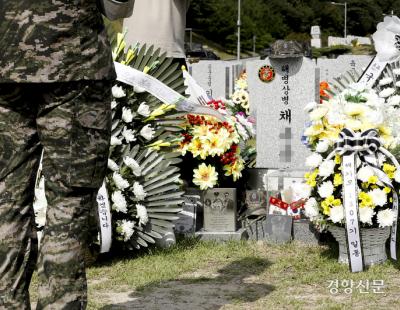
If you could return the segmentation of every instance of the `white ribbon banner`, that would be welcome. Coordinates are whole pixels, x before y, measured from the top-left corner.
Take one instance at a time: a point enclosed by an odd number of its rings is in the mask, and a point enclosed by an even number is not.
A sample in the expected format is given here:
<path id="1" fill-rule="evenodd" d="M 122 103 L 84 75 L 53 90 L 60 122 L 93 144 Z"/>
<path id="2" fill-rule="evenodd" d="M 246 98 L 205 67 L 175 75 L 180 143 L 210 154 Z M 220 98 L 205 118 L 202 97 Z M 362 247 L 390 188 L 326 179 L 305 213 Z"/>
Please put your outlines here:
<path id="1" fill-rule="evenodd" d="M 143 88 L 164 103 L 172 104 L 176 105 L 176 110 L 186 112 L 193 114 L 199 114 L 210 115 L 216 117 L 222 121 L 227 120 L 223 115 L 211 107 L 203 106 L 187 100 L 186 98 L 157 79 L 143 72 L 117 62 L 114 63 L 117 76 L 117 80 L 126 84 L 137 87 Z"/>
<path id="2" fill-rule="evenodd" d="M 347 236 L 350 267 L 352 272 L 361 272 L 363 269 L 363 264 L 361 243 L 358 216 L 358 205 L 357 182 L 355 163 L 355 153 L 348 155 L 344 155 L 342 161 L 343 187 L 343 198 L 346 223 L 346 230 Z"/>
<path id="3" fill-rule="evenodd" d="M 389 177 L 380 169 L 377 159 L 377 154 L 382 153 L 395 165 L 397 169 L 400 169 L 400 164 L 392 154 L 382 146 L 378 133 L 375 129 L 370 129 L 360 133 L 344 128 L 340 134 L 335 146 L 335 150 L 327 157 L 327 160 L 331 159 L 336 153 L 343 156 L 342 173 L 344 181 L 343 188 L 343 203 L 345 211 L 346 223 L 346 233 L 348 244 L 348 251 L 351 270 L 354 272 L 362 271 L 363 267 L 361 242 L 359 233 L 358 210 L 357 178 L 355 164 L 355 158 L 359 158 L 364 163 L 374 170 L 374 173 L 384 185 L 392 189 L 393 193 L 393 203 L 392 210 L 394 213 L 394 219 L 391 231 L 391 257 L 397 261 L 396 248 L 397 225 L 398 215 L 398 194 Z"/>
<path id="4" fill-rule="evenodd" d="M 100 253 L 104 253 L 109 251 L 111 247 L 112 237 L 112 229 L 111 216 L 109 200 L 108 194 L 105 183 L 104 181 L 97 194 L 98 212 L 99 221 L 100 227 L 100 242 L 101 244 Z"/>
<path id="5" fill-rule="evenodd" d="M 378 59 L 378 57 L 375 57 L 371 62 L 364 73 L 363 74 L 360 78 L 358 82 L 358 83 L 363 85 L 367 88 L 372 88 L 374 84 L 381 74 L 385 68 L 387 64 L 387 62 L 383 62 Z"/>

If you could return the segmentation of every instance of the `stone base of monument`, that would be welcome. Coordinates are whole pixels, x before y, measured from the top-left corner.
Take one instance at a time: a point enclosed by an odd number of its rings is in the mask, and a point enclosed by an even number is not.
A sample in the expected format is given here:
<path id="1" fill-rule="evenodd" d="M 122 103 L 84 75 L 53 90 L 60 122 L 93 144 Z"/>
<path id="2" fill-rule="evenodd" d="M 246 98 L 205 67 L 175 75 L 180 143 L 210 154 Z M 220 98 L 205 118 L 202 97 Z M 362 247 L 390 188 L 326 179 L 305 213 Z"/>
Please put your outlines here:
<path id="1" fill-rule="evenodd" d="M 266 232 L 265 234 L 265 226 L 266 218 L 252 222 L 250 225 L 249 224 L 246 228 L 248 235 L 250 240 L 256 240 L 254 241 L 263 240 L 265 239 Z"/>
<path id="2" fill-rule="evenodd" d="M 320 234 L 309 220 L 305 219 L 302 219 L 298 220 L 294 220 L 293 223 L 293 240 L 309 245 L 318 245 L 320 241 Z"/>
<path id="3" fill-rule="evenodd" d="M 202 230 L 195 233 L 195 236 L 201 240 L 206 241 L 212 241 L 223 242 L 233 240 L 247 240 L 248 238 L 248 234 L 246 228 L 242 228 L 234 232 L 224 232 L 218 231 L 214 232 L 210 231 L 206 231 Z"/>

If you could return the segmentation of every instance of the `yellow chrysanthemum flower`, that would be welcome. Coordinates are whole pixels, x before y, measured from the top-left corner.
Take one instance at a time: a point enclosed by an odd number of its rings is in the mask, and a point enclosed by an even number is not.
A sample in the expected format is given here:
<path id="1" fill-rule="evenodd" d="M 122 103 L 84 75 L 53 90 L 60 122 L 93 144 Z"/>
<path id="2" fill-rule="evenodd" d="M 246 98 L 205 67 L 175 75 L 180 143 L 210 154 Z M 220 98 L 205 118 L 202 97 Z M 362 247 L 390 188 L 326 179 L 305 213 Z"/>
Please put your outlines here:
<path id="1" fill-rule="evenodd" d="M 209 154 L 213 157 L 216 155 L 218 156 L 224 153 L 226 149 L 226 143 L 225 141 L 220 139 L 217 135 L 209 135 L 208 139 L 204 141 L 204 144 L 208 150 Z"/>
<path id="2" fill-rule="evenodd" d="M 208 125 L 198 125 L 200 126 L 196 126 L 193 128 L 193 132 L 192 132 L 194 137 L 197 137 L 202 140 L 207 139 L 207 138 L 210 133 L 209 129 L 210 129 Z"/>
<path id="3" fill-rule="evenodd" d="M 340 173 L 336 173 L 334 176 L 334 186 L 336 187 L 343 184 L 343 179 L 341 174 Z"/>
<path id="4" fill-rule="evenodd" d="M 309 173 L 307 178 L 306 179 L 306 183 L 312 187 L 315 187 L 316 185 L 316 178 L 319 172 L 319 171 L 320 170 L 316 169 L 311 173 Z"/>
<path id="5" fill-rule="evenodd" d="M 359 206 L 362 207 L 374 207 L 373 200 L 372 198 L 368 193 L 361 191 L 358 196 L 360 202 Z"/>
<path id="6" fill-rule="evenodd" d="M 387 194 L 389 194 L 391 192 L 391 188 L 387 187 L 384 187 L 383 191 Z"/>
<path id="7" fill-rule="evenodd" d="M 304 133 L 305 136 L 318 136 L 324 129 L 323 125 L 321 124 L 316 124 L 307 128 Z"/>
<path id="8" fill-rule="evenodd" d="M 209 188 L 213 188 L 217 183 L 218 179 L 218 174 L 213 166 L 203 163 L 198 166 L 198 169 L 194 169 L 194 174 L 193 183 L 198 186 L 199 186 L 201 190 L 205 190 Z"/>
<path id="9" fill-rule="evenodd" d="M 226 165 L 222 168 L 227 172 L 225 172 L 225 176 L 229 176 L 231 175 L 233 176 L 233 180 L 236 181 L 242 176 L 241 172 L 244 168 L 244 163 L 242 159 L 237 159 L 233 165 Z"/>
<path id="10" fill-rule="evenodd" d="M 193 154 L 193 158 L 194 157 L 200 156 L 203 160 L 204 159 L 208 156 L 209 149 L 209 147 L 206 143 L 202 143 L 202 141 L 198 138 L 194 138 L 191 142 L 188 147 L 188 150 Z"/>
<path id="11" fill-rule="evenodd" d="M 374 175 L 370 176 L 368 179 L 368 183 L 371 184 L 376 184 L 378 181 L 378 177 Z"/>
<path id="12" fill-rule="evenodd" d="M 394 174 L 396 170 L 396 167 L 392 165 L 385 163 L 383 165 L 383 171 L 387 174 L 389 178 L 393 179 L 394 178 Z"/>
<path id="13" fill-rule="evenodd" d="M 334 160 L 335 164 L 341 164 L 341 156 L 337 154 L 336 153 Z"/>

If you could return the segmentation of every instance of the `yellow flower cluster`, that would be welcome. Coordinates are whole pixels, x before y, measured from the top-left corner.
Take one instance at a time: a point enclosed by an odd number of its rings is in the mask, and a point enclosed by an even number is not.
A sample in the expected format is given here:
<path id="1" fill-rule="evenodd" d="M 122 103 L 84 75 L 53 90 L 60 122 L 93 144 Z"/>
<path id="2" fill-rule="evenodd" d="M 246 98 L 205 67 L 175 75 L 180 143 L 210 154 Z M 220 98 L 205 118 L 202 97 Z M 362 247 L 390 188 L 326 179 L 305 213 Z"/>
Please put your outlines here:
<path id="1" fill-rule="evenodd" d="M 224 165 L 223 168 L 225 172 L 225 176 L 232 176 L 234 181 L 237 181 L 242 175 L 241 171 L 244 169 L 244 161 L 240 156 L 234 163 L 233 165 Z"/>
<path id="2" fill-rule="evenodd" d="M 385 163 L 383 165 L 383 170 L 387 175 L 389 178 L 393 179 L 396 171 L 396 167 L 392 165 Z"/>
<path id="3" fill-rule="evenodd" d="M 216 126 L 216 121 L 210 117 L 204 117 L 209 120 L 202 124 L 193 126 L 189 131 L 192 138 L 190 142 L 180 144 L 180 150 L 184 156 L 188 150 L 195 157 L 199 157 L 204 160 L 208 156 L 214 157 L 215 156 L 220 156 L 229 150 L 233 143 L 239 143 L 239 136 L 235 129 L 233 130 L 234 127 L 220 127 Z M 230 130 L 227 128 L 233 128 Z"/>
<path id="4" fill-rule="evenodd" d="M 304 178 L 305 176 L 306 182 L 306 183 L 312 187 L 315 187 L 317 183 L 316 182 L 316 177 L 318 176 L 319 170 L 317 169 L 316 168 L 313 172 L 309 173 L 310 172 L 305 173 Z"/>
<path id="5" fill-rule="evenodd" d="M 335 187 L 337 187 L 343 184 L 343 179 L 341 174 L 340 173 L 336 173 L 334 176 L 334 183 L 333 183 Z"/>
<path id="6" fill-rule="evenodd" d="M 329 215 L 330 213 L 330 208 L 333 207 L 342 205 L 342 203 L 341 199 L 337 199 L 332 195 L 330 196 L 329 196 L 321 202 L 321 206 L 325 215 Z"/>
<path id="7" fill-rule="evenodd" d="M 372 197 L 367 193 L 363 191 L 361 191 L 358 196 L 360 202 L 359 205 L 361 207 L 369 207 L 373 208 L 376 206 L 374 206 Z"/>

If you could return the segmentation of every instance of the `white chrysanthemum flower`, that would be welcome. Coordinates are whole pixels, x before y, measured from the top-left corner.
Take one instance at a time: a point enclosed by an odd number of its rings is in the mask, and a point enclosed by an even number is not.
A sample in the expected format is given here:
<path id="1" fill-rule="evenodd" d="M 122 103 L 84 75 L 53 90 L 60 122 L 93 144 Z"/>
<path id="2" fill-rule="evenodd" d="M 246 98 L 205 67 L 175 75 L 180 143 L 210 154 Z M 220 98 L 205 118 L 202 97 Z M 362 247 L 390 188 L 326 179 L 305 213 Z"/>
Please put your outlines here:
<path id="1" fill-rule="evenodd" d="M 133 115 L 131 110 L 129 108 L 123 107 L 122 110 L 122 120 L 127 123 L 131 123 L 133 119 Z"/>
<path id="2" fill-rule="evenodd" d="M 115 172 L 114 172 L 112 177 L 115 184 L 118 189 L 123 190 L 129 187 L 129 182 L 120 175 L 119 173 Z"/>
<path id="3" fill-rule="evenodd" d="M 314 153 L 310 155 L 306 158 L 306 163 L 305 163 L 307 167 L 314 168 L 318 167 L 321 163 L 323 159 L 323 158 L 320 154 Z"/>
<path id="4" fill-rule="evenodd" d="M 136 216 L 139 220 L 139 226 L 141 225 L 145 225 L 147 224 L 149 219 L 148 216 L 147 210 L 145 206 L 140 204 L 136 204 L 137 216 Z"/>
<path id="5" fill-rule="evenodd" d="M 122 143 L 122 141 L 118 138 L 114 136 L 112 136 L 110 141 L 110 145 L 112 146 L 121 145 Z"/>
<path id="6" fill-rule="evenodd" d="M 318 192 L 321 198 L 326 198 L 332 195 L 333 195 L 334 187 L 331 181 L 325 181 L 327 182 L 323 182 L 318 188 Z"/>
<path id="7" fill-rule="evenodd" d="M 381 110 L 380 109 L 376 110 L 368 109 L 365 115 L 365 117 L 369 123 L 370 123 L 375 126 L 378 126 L 383 124 L 384 120 L 384 116 Z"/>
<path id="8" fill-rule="evenodd" d="M 148 124 L 141 129 L 140 134 L 140 135 L 148 141 L 152 139 L 154 136 L 155 132 L 152 127 Z"/>
<path id="9" fill-rule="evenodd" d="M 310 112 L 319 105 L 318 104 L 317 102 L 310 102 L 304 107 L 304 111 L 306 112 Z"/>
<path id="10" fill-rule="evenodd" d="M 145 117 L 147 117 L 151 114 L 149 106 L 144 102 L 142 102 L 139 106 L 137 112 L 139 114 Z"/>
<path id="11" fill-rule="evenodd" d="M 127 213 L 127 203 L 125 198 L 121 191 L 116 191 L 111 195 L 111 199 L 113 203 L 112 208 L 114 210 L 118 212 Z"/>
<path id="12" fill-rule="evenodd" d="M 317 121 L 324 117 L 328 112 L 328 108 L 324 106 L 321 106 L 316 108 L 309 113 L 310 119 L 313 121 Z"/>
<path id="13" fill-rule="evenodd" d="M 134 130 L 130 129 L 127 129 L 124 125 L 124 127 L 121 134 L 127 142 L 131 142 L 136 141 L 136 138 L 134 134 Z"/>
<path id="14" fill-rule="evenodd" d="M 388 101 L 388 104 L 392 106 L 396 106 L 400 105 L 400 95 L 395 95 L 391 97 L 390 97 Z"/>
<path id="15" fill-rule="evenodd" d="M 386 210 L 382 210 L 377 213 L 377 220 L 380 228 L 381 227 L 392 226 L 395 219 L 395 215 L 393 211 L 390 209 L 384 209 Z"/>
<path id="16" fill-rule="evenodd" d="M 345 116 L 341 111 L 333 110 L 327 114 L 328 123 L 334 126 L 344 125 L 345 123 Z"/>
<path id="17" fill-rule="evenodd" d="M 382 86 L 383 86 L 393 83 L 393 79 L 390 77 L 385 77 L 387 78 L 383 78 L 379 81 L 379 85 Z"/>
<path id="18" fill-rule="evenodd" d="M 142 93 L 146 91 L 144 88 L 138 86 L 134 86 L 133 89 L 134 92 L 137 93 Z"/>
<path id="19" fill-rule="evenodd" d="M 334 172 L 335 162 L 332 160 L 324 160 L 319 167 L 319 175 L 323 177 L 327 177 L 333 174 Z"/>
<path id="20" fill-rule="evenodd" d="M 117 163 L 113 160 L 109 158 L 108 161 L 108 168 L 113 171 L 114 171 L 114 172 L 119 170 L 119 167 Z"/>
<path id="21" fill-rule="evenodd" d="M 321 140 L 317 143 L 316 148 L 316 152 L 321 153 L 326 153 L 324 152 L 328 151 L 330 145 L 329 140 L 325 139 Z"/>
<path id="22" fill-rule="evenodd" d="M 312 221 L 319 216 L 318 202 L 317 202 L 315 198 L 311 198 L 309 199 L 308 199 L 304 206 L 305 215 Z"/>
<path id="23" fill-rule="evenodd" d="M 374 172 L 373 169 L 368 166 L 364 166 L 360 168 L 357 173 L 357 178 L 363 182 L 368 182 L 369 178 L 372 176 L 374 176 Z"/>
<path id="24" fill-rule="evenodd" d="M 112 88 L 112 94 L 114 98 L 121 98 L 126 96 L 126 95 L 122 87 L 123 86 L 119 86 L 115 85 Z"/>
<path id="25" fill-rule="evenodd" d="M 387 88 L 383 90 L 379 93 L 380 98 L 381 97 L 382 98 L 386 98 L 394 94 L 395 93 L 395 89 L 393 88 Z"/>
<path id="26" fill-rule="evenodd" d="M 141 186 L 138 182 L 134 182 L 132 190 L 135 196 L 139 201 L 144 199 L 147 195 L 147 194 L 144 190 L 142 184 Z"/>
<path id="27" fill-rule="evenodd" d="M 349 116 L 353 117 L 357 116 L 361 116 L 365 114 L 367 110 L 367 106 L 356 103 L 349 103 L 344 106 L 344 113 Z"/>
<path id="28" fill-rule="evenodd" d="M 122 220 L 119 225 L 120 233 L 124 238 L 124 240 L 125 242 L 129 240 L 133 234 L 134 232 L 134 222 L 125 220 Z"/>
<path id="29" fill-rule="evenodd" d="M 400 87 L 400 81 L 397 81 L 395 84 L 396 87 Z"/>
<path id="30" fill-rule="evenodd" d="M 372 217 L 373 217 L 375 213 L 373 209 L 368 207 L 361 207 L 363 208 L 359 208 L 359 216 L 360 220 L 362 223 L 372 225 Z"/>
<path id="31" fill-rule="evenodd" d="M 310 197 L 312 188 L 311 187 L 311 186 L 305 183 L 295 183 L 291 185 L 291 186 L 293 193 L 293 200 L 295 200 L 306 199 Z"/>
<path id="32" fill-rule="evenodd" d="M 398 183 L 400 183 L 400 169 L 396 169 L 395 173 L 394 174 L 394 180 Z"/>
<path id="33" fill-rule="evenodd" d="M 127 166 L 131 169 L 135 176 L 140 176 L 141 174 L 141 168 L 135 159 L 132 158 L 128 156 L 125 156 L 123 160 L 126 166 Z"/>
<path id="34" fill-rule="evenodd" d="M 387 202 L 387 195 L 384 191 L 384 190 L 377 188 L 376 188 L 368 192 L 368 193 L 371 197 L 374 205 L 377 206 L 384 206 Z"/>
<path id="35" fill-rule="evenodd" d="M 329 219 L 334 223 L 340 223 L 344 218 L 344 209 L 342 205 L 338 205 L 340 206 L 335 206 L 331 208 L 330 209 L 330 215 Z"/>
<path id="36" fill-rule="evenodd" d="M 111 103 L 111 109 L 115 109 L 117 107 L 118 103 L 114 100 L 112 100 Z"/>

